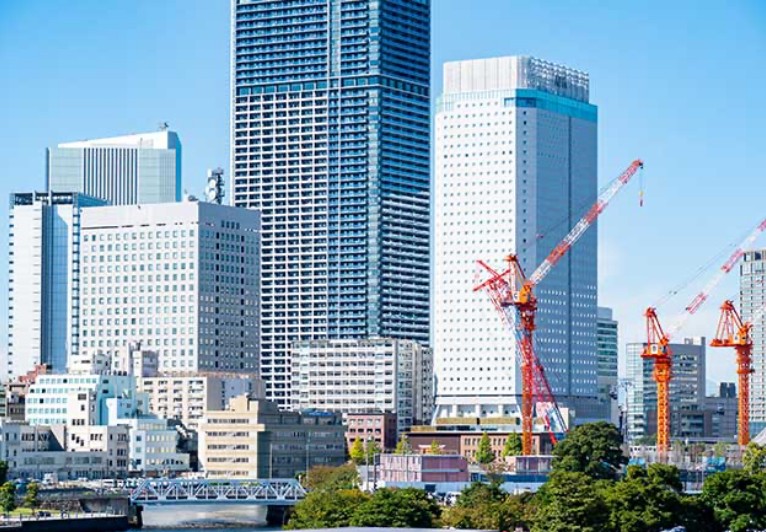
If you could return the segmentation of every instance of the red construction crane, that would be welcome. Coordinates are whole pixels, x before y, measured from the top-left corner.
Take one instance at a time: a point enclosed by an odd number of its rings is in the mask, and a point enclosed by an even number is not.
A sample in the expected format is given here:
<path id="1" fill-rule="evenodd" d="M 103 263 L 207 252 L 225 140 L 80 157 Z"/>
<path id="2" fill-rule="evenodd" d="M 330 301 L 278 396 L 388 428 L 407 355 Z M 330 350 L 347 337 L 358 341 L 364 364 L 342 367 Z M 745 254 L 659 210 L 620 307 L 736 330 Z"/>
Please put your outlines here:
<path id="1" fill-rule="evenodd" d="M 533 333 L 536 327 L 535 320 L 537 305 L 534 289 L 546 276 L 555 265 L 588 229 L 603 211 L 612 199 L 643 166 L 642 160 L 635 160 L 625 171 L 602 190 L 595 203 L 528 278 L 524 274 L 517 255 L 513 254 L 506 257 L 509 266 L 503 273 L 498 273 L 482 261 L 478 261 L 479 266 L 489 274 L 489 278 L 475 287 L 474 291 L 485 290 L 504 321 L 513 331 L 517 346 L 516 353 L 521 367 L 522 385 L 522 455 L 532 454 L 533 411 L 535 398 L 548 405 L 548 411 L 543 415 L 554 443 L 555 438 L 550 416 L 554 417 L 561 430 L 567 429 L 556 403 L 542 365 L 534 350 Z"/>
<path id="2" fill-rule="evenodd" d="M 751 333 L 752 327 L 763 315 L 766 310 L 764 306 L 758 311 L 746 322 L 742 320 L 731 300 L 726 300 L 721 307 L 721 313 L 715 337 L 711 342 L 711 347 L 734 347 L 737 355 L 738 393 L 738 444 L 745 447 L 750 441 L 749 413 L 750 407 L 750 376 L 753 372 L 751 365 L 751 359 L 753 344 Z"/>
<path id="3" fill-rule="evenodd" d="M 712 291 L 733 268 L 746 250 L 766 228 L 766 219 L 763 219 L 739 245 L 719 269 L 716 274 L 694 298 L 667 332 L 663 330 L 656 313 L 656 309 L 652 307 L 648 308 L 645 313 L 647 332 L 647 342 L 640 356 L 645 359 L 654 361 L 653 379 L 657 387 L 657 449 L 661 456 L 669 450 L 670 440 L 670 406 L 669 389 L 672 378 L 672 352 L 669 346 L 671 337 L 680 330 L 686 322 L 705 302 Z"/>

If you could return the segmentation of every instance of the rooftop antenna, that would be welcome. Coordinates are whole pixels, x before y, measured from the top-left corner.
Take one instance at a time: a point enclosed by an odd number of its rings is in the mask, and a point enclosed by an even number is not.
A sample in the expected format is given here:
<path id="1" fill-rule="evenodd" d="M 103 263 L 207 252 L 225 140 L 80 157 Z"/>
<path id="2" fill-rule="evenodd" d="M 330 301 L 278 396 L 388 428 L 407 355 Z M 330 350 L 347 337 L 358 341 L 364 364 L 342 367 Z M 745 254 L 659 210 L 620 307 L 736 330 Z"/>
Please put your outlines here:
<path id="1" fill-rule="evenodd" d="M 158 129 L 161 131 L 167 131 L 169 128 L 169 123 L 165 121 L 163 121 L 158 124 Z"/>
<path id="2" fill-rule="evenodd" d="M 205 191 L 205 196 L 208 202 L 219 204 L 221 204 L 225 194 L 224 189 L 224 182 L 223 178 L 224 170 L 219 167 L 215 169 L 208 169 L 207 174 L 207 185 Z"/>

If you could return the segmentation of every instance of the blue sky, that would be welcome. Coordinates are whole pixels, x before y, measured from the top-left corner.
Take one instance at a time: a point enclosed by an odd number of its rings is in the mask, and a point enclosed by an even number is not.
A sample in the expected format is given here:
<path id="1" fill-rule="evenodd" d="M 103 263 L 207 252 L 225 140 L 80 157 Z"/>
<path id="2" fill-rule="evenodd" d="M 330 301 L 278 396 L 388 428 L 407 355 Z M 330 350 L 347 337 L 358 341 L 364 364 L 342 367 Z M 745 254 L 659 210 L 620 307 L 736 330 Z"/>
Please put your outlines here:
<path id="1" fill-rule="evenodd" d="M 616 2 L 595 1 L 433 0 L 433 93 L 441 91 L 441 66 L 444 61 L 525 53 L 590 72 L 592 101 L 599 106 L 599 176 L 604 184 L 637 157 L 645 159 L 645 206 L 639 208 L 637 182 L 630 185 L 604 214 L 600 226 L 600 304 L 614 307 L 622 326 L 620 343 L 641 339 L 642 310 L 684 281 L 766 215 L 766 108 L 763 101 L 766 64 L 766 4 L 757 0 L 721 1 L 696 0 Z M 206 167 L 228 166 L 229 76 L 229 6 L 226 0 L 76 0 L 1 0 L 0 5 L 0 122 L 4 134 L 0 146 L 0 196 L 44 186 L 44 147 L 60 142 L 154 129 L 161 120 L 180 133 L 184 149 L 184 182 L 189 192 L 202 193 Z M 683 333 L 713 335 L 719 300 L 737 293 L 736 274 L 732 274 Z M 709 350 L 708 377 L 715 380 L 735 378 L 732 352 Z M 691 288 L 659 307 L 667 325 L 693 296 Z M 7 220 L 7 201 L 0 201 L 0 219 Z M 6 231 L 0 231 L 0 247 L 7 248 Z M 7 309 L 0 305 L 2 331 Z M 709 271 L 693 286 L 699 289 Z M 758 241 L 766 248 L 766 235 Z M 8 282 L 3 270 L 0 283 Z"/>

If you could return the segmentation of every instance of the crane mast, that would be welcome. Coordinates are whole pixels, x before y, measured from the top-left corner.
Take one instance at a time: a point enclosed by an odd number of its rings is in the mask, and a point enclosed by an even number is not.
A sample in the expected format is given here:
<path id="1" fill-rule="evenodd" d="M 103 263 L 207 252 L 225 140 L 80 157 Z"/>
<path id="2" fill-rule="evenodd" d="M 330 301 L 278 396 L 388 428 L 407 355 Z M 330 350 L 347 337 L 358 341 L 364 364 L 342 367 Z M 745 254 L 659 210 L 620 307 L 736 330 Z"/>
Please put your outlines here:
<path id="1" fill-rule="evenodd" d="M 595 221 L 613 198 L 643 166 L 642 160 L 636 160 L 601 191 L 595 203 L 542 262 L 529 278 L 525 276 L 517 255 L 511 254 L 506 257 L 507 269 L 501 273 L 497 273 L 484 262 L 478 261 L 479 266 L 490 274 L 489 278 L 475 287 L 474 291 L 485 291 L 506 324 L 512 328 L 517 344 L 517 358 L 520 364 L 522 383 L 521 403 L 522 431 L 522 454 L 527 455 L 532 453 L 533 412 L 535 397 L 550 405 L 550 410 L 564 431 L 566 426 L 557 405 L 542 365 L 534 350 L 534 336 L 537 302 L 534 289 Z M 555 438 L 548 415 L 546 415 L 549 431 L 554 442 Z"/>
<path id="2" fill-rule="evenodd" d="M 721 307 L 721 312 L 715 336 L 711 343 L 711 347 L 734 347 L 736 354 L 738 381 L 738 445 L 745 446 L 750 442 L 750 429 L 749 425 L 750 409 L 750 376 L 753 372 L 752 365 L 752 358 L 753 342 L 751 334 L 752 327 L 763 315 L 766 310 L 766 306 L 759 309 L 749 321 L 743 321 L 732 300 L 726 300 Z"/>

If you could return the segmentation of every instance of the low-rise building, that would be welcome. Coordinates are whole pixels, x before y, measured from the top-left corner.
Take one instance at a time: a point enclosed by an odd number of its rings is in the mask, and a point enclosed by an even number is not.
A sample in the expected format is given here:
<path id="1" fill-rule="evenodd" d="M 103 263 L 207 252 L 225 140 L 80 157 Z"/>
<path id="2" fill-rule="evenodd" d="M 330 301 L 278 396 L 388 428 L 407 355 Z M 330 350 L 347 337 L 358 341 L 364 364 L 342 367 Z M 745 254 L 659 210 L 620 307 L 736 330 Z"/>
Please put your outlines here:
<path id="1" fill-rule="evenodd" d="M 379 465 L 378 470 L 379 480 L 387 486 L 395 486 L 399 484 L 416 485 L 418 484 L 468 482 L 470 478 L 467 459 L 460 455 L 434 455 L 412 454 L 403 455 L 383 454 L 379 456 Z"/>
<path id="2" fill-rule="evenodd" d="M 299 342 L 292 349 L 293 363 L 292 387 L 294 407 L 299 410 L 314 409 L 345 414 L 390 412 L 397 414 L 398 432 L 404 432 L 412 426 L 430 422 L 433 405 L 433 363 L 431 350 L 414 341 L 386 338 L 371 338 L 358 340 L 319 340 Z"/>
<path id="3" fill-rule="evenodd" d="M 199 426 L 199 464 L 209 478 L 294 478 L 296 474 L 316 465 L 337 466 L 345 461 L 344 427 L 340 416 L 331 413 L 313 412 L 298 413 L 280 411 L 276 403 L 262 399 L 253 399 L 243 395 L 230 400 L 228 409 L 207 411 Z"/>
<path id="4" fill-rule="evenodd" d="M 50 367 L 46 364 L 39 364 L 26 374 L 17 377 L 1 386 L 0 387 L 0 418 L 8 420 L 21 421 L 25 421 L 26 401 L 26 397 L 29 391 L 30 386 L 34 383 L 39 375 L 43 375 L 50 372 Z"/>
<path id="5" fill-rule="evenodd" d="M 414 428 L 407 435 L 410 444 L 414 452 L 425 454 L 429 453 L 434 442 L 438 445 L 441 454 L 457 454 L 465 457 L 470 461 L 474 461 L 479 442 L 483 434 L 479 427 L 449 430 L 440 430 L 434 427 L 423 426 Z M 499 430 L 488 430 L 487 433 L 489 437 L 492 450 L 497 457 L 501 456 L 508 436 L 519 431 Z M 534 433 L 532 438 L 533 448 L 533 454 L 550 454 L 553 446 L 550 437 L 547 433 Z"/>
<path id="6" fill-rule="evenodd" d="M 397 415 L 393 413 L 349 413 L 344 416 L 347 428 L 346 433 L 346 442 L 349 449 L 356 439 L 364 442 L 375 441 L 379 449 L 386 451 L 391 451 L 396 447 L 397 441 Z"/>

